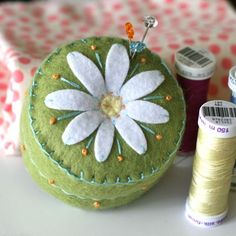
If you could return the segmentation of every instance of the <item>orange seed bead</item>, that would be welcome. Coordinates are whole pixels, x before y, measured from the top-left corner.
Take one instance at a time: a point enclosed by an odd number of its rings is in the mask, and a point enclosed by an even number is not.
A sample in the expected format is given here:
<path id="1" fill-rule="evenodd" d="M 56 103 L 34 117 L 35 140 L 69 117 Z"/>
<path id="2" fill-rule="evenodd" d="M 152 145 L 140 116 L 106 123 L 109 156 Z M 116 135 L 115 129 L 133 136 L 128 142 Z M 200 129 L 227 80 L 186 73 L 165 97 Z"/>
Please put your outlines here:
<path id="1" fill-rule="evenodd" d="M 95 51 L 97 49 L 96 45 L 92 45 L 90 46 L 91 50 Z"/>
<path id="2" fill-rule="evenodd" d="M 117 158 L 119 162 L 123 161 L 124 160 L 123 156 L 119 155 L 118 154 Z"/>
<path id="3" fill-rule="evenodd" d="M 61 75 L 57 73 L 53 74 L 52 74 L 51 78 L 55 80 L 56 80 L 60 79 Z"/>
<path id="4" fill-rule="evenodd" d="M 51 184 L 55 184 L 55 180 L 53 179 L 48 179 L 48 184 L 53 185 Z"/>
<path id="5" fill-rule="evenodd" d="M 172 100 L 172 96 L 170 95 L 168 95 L 164 98 L 168 101 Z"/>
<path id="6" fill-rule="evenodd" d="M 101 204 L 99 201 L 95 201 L 93 204 L 93 205 L 96 209 L 100 208 Z"/>
<path id="7" fill-rule="evenodd" d="M 157 141 L 160 141 L 162 139 L 162 135 L 161 134 L 157 134 L 155 137 Z"/>
<path id="8" fill-rule="evenodd" d="M 84 157 L 88 155 L 88 149 L 87 148 L 83 148 L 81 154 L 82 152 L 82 154 Z"/>
<path id="9" fill-rule="evenodd" d="M 23 153 L 25 150 L 25 146 L 26 145 L 22 144 L 21 143 L 20 148 L 21 153 Z"/>
<path id="10" fill-rule="evenodd" d="M 142 64 L 145 64 L 146 62 L 146 58 L 144 57 L 142 57 L 140 61 L 141 61 Z"/>
<path id="11" fill-rule="evenodd" d="M 53 125 L 57 123 L 57 121 L 56 117 L 51 117 L 49 122 L 51 126 L 52 125 Z"/>
<path id="12" fill-rule="evenodd" d="M 146 185 L 142 185 L 141 188 L 141 190 L 146 191 L 147 190 L 147 186 Z"/>

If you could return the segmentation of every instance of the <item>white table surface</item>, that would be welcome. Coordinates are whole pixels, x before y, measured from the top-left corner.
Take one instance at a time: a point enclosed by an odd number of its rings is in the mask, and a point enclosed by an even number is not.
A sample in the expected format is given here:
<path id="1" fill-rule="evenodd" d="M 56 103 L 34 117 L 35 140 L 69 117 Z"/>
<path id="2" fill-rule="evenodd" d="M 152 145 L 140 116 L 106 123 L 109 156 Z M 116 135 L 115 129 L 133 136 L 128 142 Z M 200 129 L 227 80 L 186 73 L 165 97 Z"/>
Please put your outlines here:
<path id="1" fill-rule="evenodd" d="M 212 235 L 216 236 L 221 235 L 230 236 L 236 235 L 236 192 L 230 192 L 229 205 L 230 203 L 228 216 L 222 225 L 211 229 L 204 229 L 194 226 L 185 219 L 184 212 L 185 199 L 188 193 L 189 184 L 191 180 L 191 170 L 192 158 L 178 158 L 175 164 L 152 190 L 136 201 L 126 206 L 111 210 L 95 212 L 82 210 L 65 204 L 42 190 L 35 184 L 23 166 L 22 159 L 18 157 L 0 158 L 0 236 L 58 236 L 62 235 L 97 236 L 134 236 L 172 236 L 177 235 L 182 236 L 189 235 L 191 236 Z"/>

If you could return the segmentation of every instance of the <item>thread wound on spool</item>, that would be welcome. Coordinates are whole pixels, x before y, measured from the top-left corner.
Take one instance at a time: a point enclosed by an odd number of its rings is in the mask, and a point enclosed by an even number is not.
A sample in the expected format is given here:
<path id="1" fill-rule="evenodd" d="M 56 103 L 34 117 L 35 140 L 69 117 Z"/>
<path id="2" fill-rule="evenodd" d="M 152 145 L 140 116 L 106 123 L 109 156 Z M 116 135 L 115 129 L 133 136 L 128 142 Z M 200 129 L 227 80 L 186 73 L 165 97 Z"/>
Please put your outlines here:
<path id="1" fill-rule="evenodd" d="M 228 85 L 232 92 L 231 97 L 231 99 L 230 99 L 232 103 L 236 104 L 236 66 L 235 66 L 231 68 L 229 72 L 228 81 Z M 231 182 L 231 188 L 232 190 L 236 190 L 236 162 L 235 162 L 233 174 Z"/>
<path id="2" fill-rule="evenodd" d="M 197 122 L 198 124 L 198 112 L 201 106 L 201 105 L 205 103 L 207 99 L 207 95 L 208 87 L 210 79 L 200 81 L 196 81 L 187 79 L 184 78 L 179 75 L 177 75 L 177 79 L 179 82 L 183 90 L 186 104 L 186 111 L 187 115 L 185 131 L 180 149 L 179 150 L 182 155 L 186 155 L 193 154 L 196 146 L 196 142 L 198 127 Z"/>
<path id="3" fill-rule="evenodd" d="M 228 202 L 228 197 L 232 174 L 232 170 L 234 165 L 236 154 L 236 104 L 224 101 L 219 100 L 215 101 L 211 101 L 206 103 L 200 108 L 198 121 L 199 127 L 197 142 L 197 146 L 194 161 L 192 180 L 186 205 L 186 218 L 196 225 L 203 227 L 212 227 L 221 223 L 227 214 Z"/>
<path id="4" fill-rule="evenodd" d="M 175 58 L 175 64 L 177 75 L 177 79 L 179 83 L 183 90 L 186 104 L 186 110 L 187 116 L 185 132 L 183 138 L 181 146 L 179 150 L 179 154 L 184 155 L 188 155 L 193 154 L 196 144 L 197 133 L 198 127 L 197 123 L 198 119 L 198 112 L 202 104 L 206 103 L 208 89 L 210 78 L 214 72 L 215 66 L 215 59 L 213 55 L 208 51 L 204 49 L 200 48 L 192 47 L 186 47 L 181 49 L 176 53 Z"/>

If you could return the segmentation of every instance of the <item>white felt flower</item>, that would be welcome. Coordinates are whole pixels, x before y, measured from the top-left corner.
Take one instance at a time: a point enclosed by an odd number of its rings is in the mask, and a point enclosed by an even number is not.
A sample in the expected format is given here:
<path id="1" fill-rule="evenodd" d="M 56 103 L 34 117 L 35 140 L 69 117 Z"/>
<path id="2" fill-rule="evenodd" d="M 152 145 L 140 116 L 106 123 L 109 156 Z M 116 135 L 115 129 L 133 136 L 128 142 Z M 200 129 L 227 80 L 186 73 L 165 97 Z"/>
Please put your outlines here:
<path id="1" fill-rule="evenodd" d="M 45 99 L 45 103 L 47 107 L 60 110 L 81 111 L 82 113 L 78 115 L 70 121 L 62 136 L 63 144 L 72 145 L 78 143 L 85 139 L 97 129 L 94 147 L 96 161 L 102 162 L 107 159 L 111 150 L 113 143 L 115 128 L 124 140 L 133 150 L 139 154 L 144 154 L 147 149 L 147 142 L 142 130 L 135 120 L 146 123 L 153 124 L 166 123 L 169 119 L 169 113 L 159 105 L 139 99 L 153 92 L 164 80 L 164 76 L 157 70 L 148 71 L 142 72 L 134 76 L 125 83 L 124 82 L 127 76 L 129 68 L 129 57 L 126 48 L 120 44 L 114 44 L 110 49 L 107 56 L 105 68 L 105 81 L 97 66 L 87 57 L 79 52 L 72 52 L 67 55 L 67 61 L 71 70 L 84 86 L 90 94 L 81 91 L 76 89 L 65 89 L 56 91 L 49 94 Z"/>

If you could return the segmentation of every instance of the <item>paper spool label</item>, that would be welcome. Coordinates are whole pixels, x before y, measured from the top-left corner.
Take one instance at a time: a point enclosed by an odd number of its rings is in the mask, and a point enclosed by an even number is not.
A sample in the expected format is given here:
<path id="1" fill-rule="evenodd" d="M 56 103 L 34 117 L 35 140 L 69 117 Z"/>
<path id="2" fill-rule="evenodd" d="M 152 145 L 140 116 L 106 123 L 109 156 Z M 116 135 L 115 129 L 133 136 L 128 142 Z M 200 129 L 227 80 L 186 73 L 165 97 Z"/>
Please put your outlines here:
<path id="1" fill-rule="evenodd" d="M 197 226 L 205 228 L 209 228 L 214 227 L 222 223 L 222 222 L 225 218 L 227 214 L 228 210 L 228 209 L 222 213 L 218 215 L 209 217 L 193 212 L 189 206 L 188 201 L 188 199 L 187 199 L 185 207 L 185 215 L 188 220 L 193 224 Z"/>
<path id="2" fill-rule="evenodd" d="M 209 101 L 202 105 L 199 111 L 198 126 L 202 129 L 215 137 L 220 138 L 228 138 L 235 137 L 236 135 L 236 105 L 230 102 L 225 101 L 221 100 L 215 100 L 213 101 Z"/>
<path id="3" fill-rule="evenodd" d="M 195 80 L 203 80 L 208 79 L 213 75 L 215 68 L 216 62 L 215 58 L 212 53 L 205 49 L 192 47 L 186 47 L 176 52 L 175 57 L 175 65 L 177 73 L 183 77 L 188 79 Z"/>
<path id="4" fill-rule="evenodd" d="M 236 88 L 236 66 L 235 66 L 231 68 L 229 72 L 228 83 L 229 88 L 233 91 L 234 96 L 235 98 Z"/>

